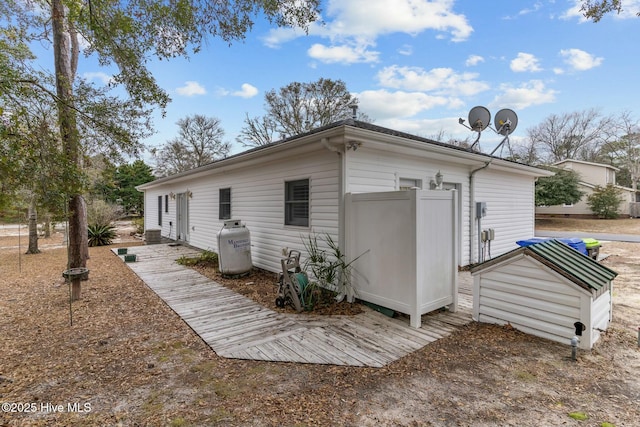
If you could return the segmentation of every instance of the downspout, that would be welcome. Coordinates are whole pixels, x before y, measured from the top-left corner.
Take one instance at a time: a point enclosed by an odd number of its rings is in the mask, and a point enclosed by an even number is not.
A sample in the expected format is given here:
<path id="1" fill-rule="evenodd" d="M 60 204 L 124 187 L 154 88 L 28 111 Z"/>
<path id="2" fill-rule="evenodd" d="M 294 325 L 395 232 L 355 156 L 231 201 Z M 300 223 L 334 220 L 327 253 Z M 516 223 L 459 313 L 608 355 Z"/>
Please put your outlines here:
<path id="1" fill-rule="evenodd" d="M 489 167 L 493 159 L 491 159 L 483 166 L 471 171 L 469 178 L 469 210 L 470 214 L 469 223 L 469 264 L 473 264 L 474 260 L 474 239 L 476 232 L 475 228 L 476 212 L 476 207 L 474 202 L 475 198 L 475 182 L 474 178 L 476 173 Z"/>
<path id="2" fill-rule="evenodd" d="M 345 222 L 346 220 L 345 205 L 346 183 L 346 149 L 344 152 L 337 147 L 330 144 L 327 138 L 322 138 L 320 143 L 328 150 L 339 155 L 338 170 L 338 245 L 342 253 L 347 253 L 346 242 Z"/>
<path id="3" fill-rule="evenodd" d="M 339 204 L 338 219 L 338 245 L 343 252 L 346 250 L 345 245 L 345 240 L 344 223 L 345 219 L 344 204 L 344 197 L 346 190 L 345 170 L 346 166 L 344 153 L 337 147 L 330 144 L 327 138 L 322 138 L 321 143 L 326 149 L 339 155 L 338 174 L 338 200 Z"/>

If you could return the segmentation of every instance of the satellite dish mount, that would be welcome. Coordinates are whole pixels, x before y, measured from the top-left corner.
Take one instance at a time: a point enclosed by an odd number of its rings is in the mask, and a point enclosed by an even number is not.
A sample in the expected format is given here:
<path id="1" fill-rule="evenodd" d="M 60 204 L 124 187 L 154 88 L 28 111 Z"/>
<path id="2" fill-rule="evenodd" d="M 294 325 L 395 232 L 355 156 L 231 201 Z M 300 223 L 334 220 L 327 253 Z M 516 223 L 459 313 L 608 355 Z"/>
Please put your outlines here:
<path id="1" fill-rule="evenodd" d="M 478 133 L 477 138 L 470 147 L 473 151 L 476 147 L 479 152 L 479 143 L 481 132 L 488 127 L 498 134 L 504 136 L 503 140 L 499 143 L 491 153 L 491 156 L 506 143 L 511 154 L 511 148 L 509 144 L 509 136 L 515 129 L 518 123 L 518 118 L 515 112 L 509 109 L 501 109 L 494 117 L 496 129 L 490 127 L 491 114 L 487 108 L 482 106 L 476 106 L 471 109 L 468 116 L 469 125 L 465 124 L 465 120 L 459 117 L 459 123 L 468 129 Z"/>
<path id="2" fill-rule="evenodd" d="M 459 124 L 460 124 L 469 129 L 478 133 L 477 137 L 473 144 L 471 145 L 471 149 L 474 149 L 479 143 L 481 132 L 489 126 L 491 119 L 491 115 L 488 109 L 482 106 L 476 106 L 469 111 L 468 118 L 469 125 L 465 125 L 465 120 L 459 117 Z"/>

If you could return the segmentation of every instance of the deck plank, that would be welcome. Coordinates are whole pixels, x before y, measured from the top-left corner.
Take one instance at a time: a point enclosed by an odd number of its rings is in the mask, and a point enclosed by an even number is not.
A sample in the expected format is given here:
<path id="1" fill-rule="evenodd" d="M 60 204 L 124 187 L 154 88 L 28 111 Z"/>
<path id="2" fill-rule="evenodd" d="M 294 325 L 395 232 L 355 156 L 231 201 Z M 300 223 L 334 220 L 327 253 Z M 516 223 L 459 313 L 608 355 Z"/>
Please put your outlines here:
<path id="1" fill-rule="evenodd" d="M 137 255 L 137 261 L 126 264 L 164 301 L 220 356 L 239 359 L 356 366 L 382 367 L 423 347 L 436 340 L 449 335 L 471 321 L 472 298 L 470 276 L 466 272 L 460 281 L 458 313 L 445 312 L 423 315 L 421 328 L 411 328 L 407 317 L 391 318 L 367 308 L 361 314 L 353 316 L 321 316 L 305 314 L 285 314 L 276 312 L 201 275 L 196 271 L 175 262 L 180 257 L 196 257 L 200 251 L 184 246 L 161 245 L 133 246 L 128 253 Z"/>

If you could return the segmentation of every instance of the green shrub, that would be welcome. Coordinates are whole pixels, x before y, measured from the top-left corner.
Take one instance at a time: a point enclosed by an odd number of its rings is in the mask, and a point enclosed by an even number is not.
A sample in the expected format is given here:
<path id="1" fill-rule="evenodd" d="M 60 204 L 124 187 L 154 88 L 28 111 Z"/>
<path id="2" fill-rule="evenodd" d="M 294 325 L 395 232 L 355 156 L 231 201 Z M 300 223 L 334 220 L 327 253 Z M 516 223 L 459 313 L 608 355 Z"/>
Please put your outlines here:
<path id="1" fill-rule="evenodd" d="M 100 199 L 95 199 L 87 201 L 87 219 L 89 224 L 109 224 L 118 219 L 122 215 L 121 208 L 116 205 L 108 203 Z"/>
<path id="2" fill-rule="evenodd" d="M 90 247 L 103 246 L 110 245 L 116 236 L 115 227 L 109 224 L 93 224 L 88 226 L 88 244 Z"/>
<path id="3" fill-rule="evenodd" d="M 612 185 L 610 184 L 605 187 L 597 186 L 592 194 L 588 196 L 587 203 L 594 214 L 601 218 L 608 219 L 614 219 L 618 217 L 619 212 L 619 207 L 623 200 L 620 191 Z"/>
<path id="4" fill-rule="evenodd" d="M 312 282 L 315 286 L 309 286 L 309 295 L 306 296 L 306 305 L 315 305 L 321 294 L 317 287 L 335 291 L 337 298 L 347 297 L 349 300 L 355 294 L 351 282 L 351 275 L 352 265 L 359 257 L 347 262 L 346 257 L 339 246 L 327 232 L 326 232 L 319 243 L 318 236 L 314 234 L 302 238 L 304 247 L 308 255 L 304 265 L 305 270 L 310 269 L 314 278 L 318 281 L 318 283 Z"/>
<path id="5" fill-rule="evenodd" d="M 139 217 L 132 220 L 132 224 L 134 225 L 136 234 L 144 234 L 144 219 L 143 217 Z"/>

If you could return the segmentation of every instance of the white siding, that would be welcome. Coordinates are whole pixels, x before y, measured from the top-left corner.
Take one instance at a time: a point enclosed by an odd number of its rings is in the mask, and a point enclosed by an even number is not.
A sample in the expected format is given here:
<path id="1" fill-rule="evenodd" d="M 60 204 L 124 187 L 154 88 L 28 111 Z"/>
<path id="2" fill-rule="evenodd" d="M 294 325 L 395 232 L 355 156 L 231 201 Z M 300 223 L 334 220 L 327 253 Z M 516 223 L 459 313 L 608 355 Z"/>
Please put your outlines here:
<path id="1" fill-rule="evenodd" d="M 581 348 L 590 349 L 599 336 L 598 329 L 606 330 L 610 317 L 610 292 L 606 292 L 594 301 L 591 293 L 584 290 L 528 256 L 509 259 L 505 263 L 474 274 L 474 319 L 483 323 L 508 324 L 521 331 L 568 345 L 575 334 L 574 323 L 579 321 L 585 324 L 586 329 L 580 343 Z"/>
<path id="2" fill-rule="evenodd" d="M 189 244 L 199 248 L 217 251 L 217 234 L 223 225 L 223 220 L 218 219 L 219 188 L 231 188 L 231 217 L 242 221 L 250 230 L 252 246 L 252 259 L 255 266 L 275 272 L 279 271 L 283 248 L 303 250 L 302 236 L 311 232 L 328 233 L 338 242 L 338 182 L 339 156 L 321 147 L 312 153 L 293 153 L 291 158 L 277 160 L 265 158 L 263 163 L 231 170 L 211 171 L 205 176 L 190 179 L 178 184 L 168 184 L 157 189 L 147 190 L 145 197 L 147 228 L 158 228 L 152 225 L 157 222 L 156 197 L 160 193 L 192 191 L 193 196 L 189 200 L 189 217 L 190 237 Z M 285 180 L 310 179 L 310 227 L 284 226 L 284 213 Z M 169 214 L 164 221 L 163 236 L 168 234 L 168 222 L 172 217 L 175 231 L 175 218 Z"/>
<path id="3" fill-rule="evenodd" d="M 144 220 L 145 230 L 153 229 L 154 230 L 160 229 L 162 237 L 175 238 L 175 200 L 168 197 L 169 205 L 169 212 L 165 212 L 165 196 L 168 196 L 170 192 L 170 188 L 163 188 L 151 190 L 145 193 L 145 199 Z M 158 222 L 158 196 L 162 196 L 162 226 Z M 171 222 L 172 226 L 169 225 Z"/>
<path id="4" fill-rule="evenodd" d="M 475 202 L 486 202 L 487 210 L 486 216 L 481 219 L 481 229 L 493 228 L 495 232 L 495 240 L 491 242 L 490 257 L 485 257 L 485 260 L 496 257 L 518 247 L 516 241 L 534 237 L 535 217 L 534 180 L 530 177 L 495 171 L 490 168 L 478 172 L 475 176 Z M 477 247 L 478 226 L 472 238 Z"/>
<path id="5" fill-rule="evenodd" d="M 456 185 L 458 190 L 458 210 L 460 243 L 459 244 L 459 264 L 464 265 L 469 264 L 468 240 L 469 236 L 468 220 L 469 216 L 469 176 L 469 170 L 463 166 L 440 162 L 424 157 L 424 153 L 414 152 L 415 155 L 389 153 L 363 147 L 355 152 L 347 154 L 347 161 L 346 192 L 358 193 L 388 191 L 394 191 L 399 189 L 398 185 L 401 178 L 405 178 L 421 180 L 423 189 L 429 189 L 430 182 L 438 171 L 442 173 L 445 183 Z"/>
<path id="6" fill-rule="evenodd" d="M 397 184 L 400 178 L 422 179 L 423 188 L 428 189 L 430 182 L 438 171 L 442 173 L 445 183 L 456 185 L 459 192 L 459 205 L 460 255 L 459 265 L 467 265 L 478 261 L 477 244 L 478 228 L 476 218 L 470 219 L 469 183 L 471 171 L 479 166 L 467 167 L 426 158 L 417 151 L 414 155 L 389 153 L 363 147 L 353 153 L 348 153 L 347 162 L 346 192 L 356 193 L 398 190 Z M 495 239 L 491 245 L 491 257 L 495 257 L 517 247 L 516 241 L 534 237 L 535 202 L 534 197 L 534 177 L 493 170 L 489 167 L 475 174 L 475 199 L 473 203 L 482 201 L 487 203 L 488 213 L 481 221 L 482 229 L 495 228 Z M 474 235 L 470 236 L 471 220 L 476 221 Z M 470 244 L 473 244 L 474 259 L 470 259 Z"/>

